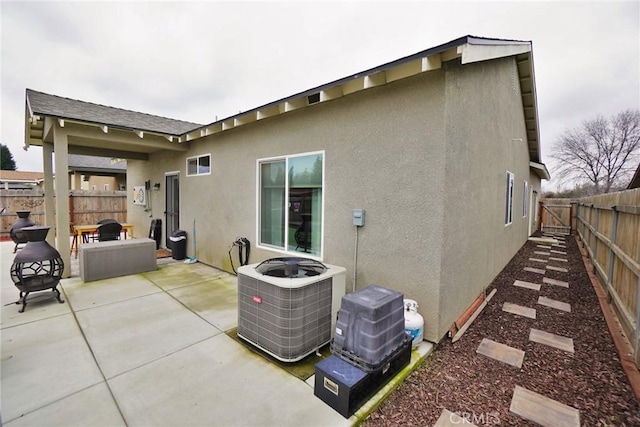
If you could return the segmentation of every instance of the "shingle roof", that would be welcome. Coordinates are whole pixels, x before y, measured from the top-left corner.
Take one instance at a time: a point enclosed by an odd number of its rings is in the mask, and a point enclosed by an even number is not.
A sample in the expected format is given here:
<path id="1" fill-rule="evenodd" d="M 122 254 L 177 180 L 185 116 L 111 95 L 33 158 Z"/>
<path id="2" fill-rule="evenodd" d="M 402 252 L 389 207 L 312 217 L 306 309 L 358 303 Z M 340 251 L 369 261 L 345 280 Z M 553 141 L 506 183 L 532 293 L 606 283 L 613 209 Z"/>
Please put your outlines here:
<path id="1" fill-rule="evenodd" d="M 194 123 L 173 119 L 107 106 L 71 99 L 27 89 L 26 94 L 29 105 L 33 114 L 106 125 L 110 127 L 158 133 L 177 136 L 181 135 L 202 126 L 201 124 Z"/>
<path id="2" fill-rule="evenodd" d="M 44 179 L 44 173 L 42 172 L 15 171 L 10 170 L 0 170 L 0 180 L 6 181 L 21 182 L 32 182 Z"/>
<path id="3" fill-rule="evenodd" d="M 123 160 L 114 162 L 111 158 L 81 155 L 68 155 L 68 163 L 69 169 L 76 170 L 87 170 L 110 172 L 116 173 L 120 172 L 125 173 L 127 165 L 126 160 Z"/>

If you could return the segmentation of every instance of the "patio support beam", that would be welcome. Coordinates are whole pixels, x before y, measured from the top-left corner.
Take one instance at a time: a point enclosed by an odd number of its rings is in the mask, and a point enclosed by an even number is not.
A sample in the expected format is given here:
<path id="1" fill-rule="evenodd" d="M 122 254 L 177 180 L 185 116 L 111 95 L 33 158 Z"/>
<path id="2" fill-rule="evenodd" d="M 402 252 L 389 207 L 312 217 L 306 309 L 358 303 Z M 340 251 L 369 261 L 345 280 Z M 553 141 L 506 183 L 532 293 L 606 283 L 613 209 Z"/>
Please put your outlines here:
<path id="1" fill-rule="evenodd" d="M 45 221 L 45 225 L 54 229 L 55 225 L 55 218 L 53 170 L 53 143 L 47 142 L 43 142 L 42 146 L 43 160 L 44 184 Z M 50 231 L 47 236 L 46 240 L 50 245 L 55 246 L 55 233 Z"/>
<path id="2" fill-rule="evenodd" d="M 53 130 L 54 140 L 53 144 L 55 155 L 55 176 L 59 177 L 55 181 L 55 191 L 56 223 L 55 232 L 56 238 L 56 247 L 59 252 L 64 263 L 63 279 L 69 277 L 71 272 L 70 263 L 70 241 L 69 237 L 70 229 L 70 221 L 68 197 L 69 193 L 69 180 L 67 179 L 68 169 L 68 139 L 67 130 L 56 125 L 55 124 Z"/>

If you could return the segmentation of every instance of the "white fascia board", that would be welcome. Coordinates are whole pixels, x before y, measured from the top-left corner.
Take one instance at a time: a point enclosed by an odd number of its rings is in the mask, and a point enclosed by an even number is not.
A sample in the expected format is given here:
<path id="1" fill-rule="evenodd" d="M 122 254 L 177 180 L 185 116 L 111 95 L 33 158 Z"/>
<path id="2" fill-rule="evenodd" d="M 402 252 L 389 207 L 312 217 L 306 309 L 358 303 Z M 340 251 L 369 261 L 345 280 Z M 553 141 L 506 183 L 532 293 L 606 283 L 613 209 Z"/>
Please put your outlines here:
<path id="1" fill-rule="evenodd" d="M 518 55 L 525 53 L 531 52 L 531 43 L 521 44 L 507 44 L 497 45 L 471 44 L 467 43 L 459 47 L 459 51 L 462 56 L 461 60 L 462 64 L 471 63 Z"/>
<path id="2" fill-rule="evenodd" d="M 533 169 L 536 174 L 542 179 L 550 180 L 551 178 L 550 174 L 545 164 L 536 162 L 530 161 L 530 168 Z"/>

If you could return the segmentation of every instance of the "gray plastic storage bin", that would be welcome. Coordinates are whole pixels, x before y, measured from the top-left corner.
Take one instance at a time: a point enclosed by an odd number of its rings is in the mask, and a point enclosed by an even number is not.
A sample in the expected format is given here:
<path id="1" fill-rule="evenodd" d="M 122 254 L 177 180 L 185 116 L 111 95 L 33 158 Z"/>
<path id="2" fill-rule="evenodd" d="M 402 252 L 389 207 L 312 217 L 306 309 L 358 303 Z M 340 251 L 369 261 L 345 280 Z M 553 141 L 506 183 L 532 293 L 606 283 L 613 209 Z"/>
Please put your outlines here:
<path id="1" fill-rule="evenodd" d="M 363 289 L 346 295 L 342 299 L 337 321 L 334 339 L 331 346 L 332 353 L 359 366 L 368 371 L 374 370 L 383 364 L 405 340 L 403 294 L 377 285 L 371 285 Z"/>

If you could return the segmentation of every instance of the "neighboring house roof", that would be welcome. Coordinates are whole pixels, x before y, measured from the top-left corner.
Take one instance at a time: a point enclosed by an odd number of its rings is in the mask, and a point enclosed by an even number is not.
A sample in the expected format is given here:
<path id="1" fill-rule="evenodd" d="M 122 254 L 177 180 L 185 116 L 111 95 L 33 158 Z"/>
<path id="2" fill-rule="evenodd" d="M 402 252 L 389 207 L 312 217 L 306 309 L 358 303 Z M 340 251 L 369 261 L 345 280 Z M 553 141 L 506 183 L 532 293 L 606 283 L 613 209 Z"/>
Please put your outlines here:
<path id="1" fill-rule="evenodd" d="M 75 120 L 82 122 L 106 125 L 115 128 L 143 131 L 177 136 L 181 135 L 201 126 L 200 124 L 173 119 L 107 106 L 71 99 L 27 89 L 26 94 L 27 104 L 31 114 L 51 117 L 59 119 Z"/>
<path id="2" fill-rule="evenodd" d="M 115 159 L 104 157 L 77 155 L 68 155 L 68 164 L 70 172 L 74 171 L 83 172 L 87 172 L 95 174 L 111 175 L 126 174 L 127 165 L 126 160 L 120 159 Z"/>
<path id="3" fill-rule="evenodd" d="M 36 184 L 41 183 L 44 179 L 44 172 L 28 172 L 18 171 L 4 170 L 0 170 L 0 181 L 3 182 L 15 183 Z"/>
<path id="4" fill-rule="evenodd" d="M 628 189 L 640 188 L 640 164 L 639 164 L 633 177 L 627 188 Z"/>

